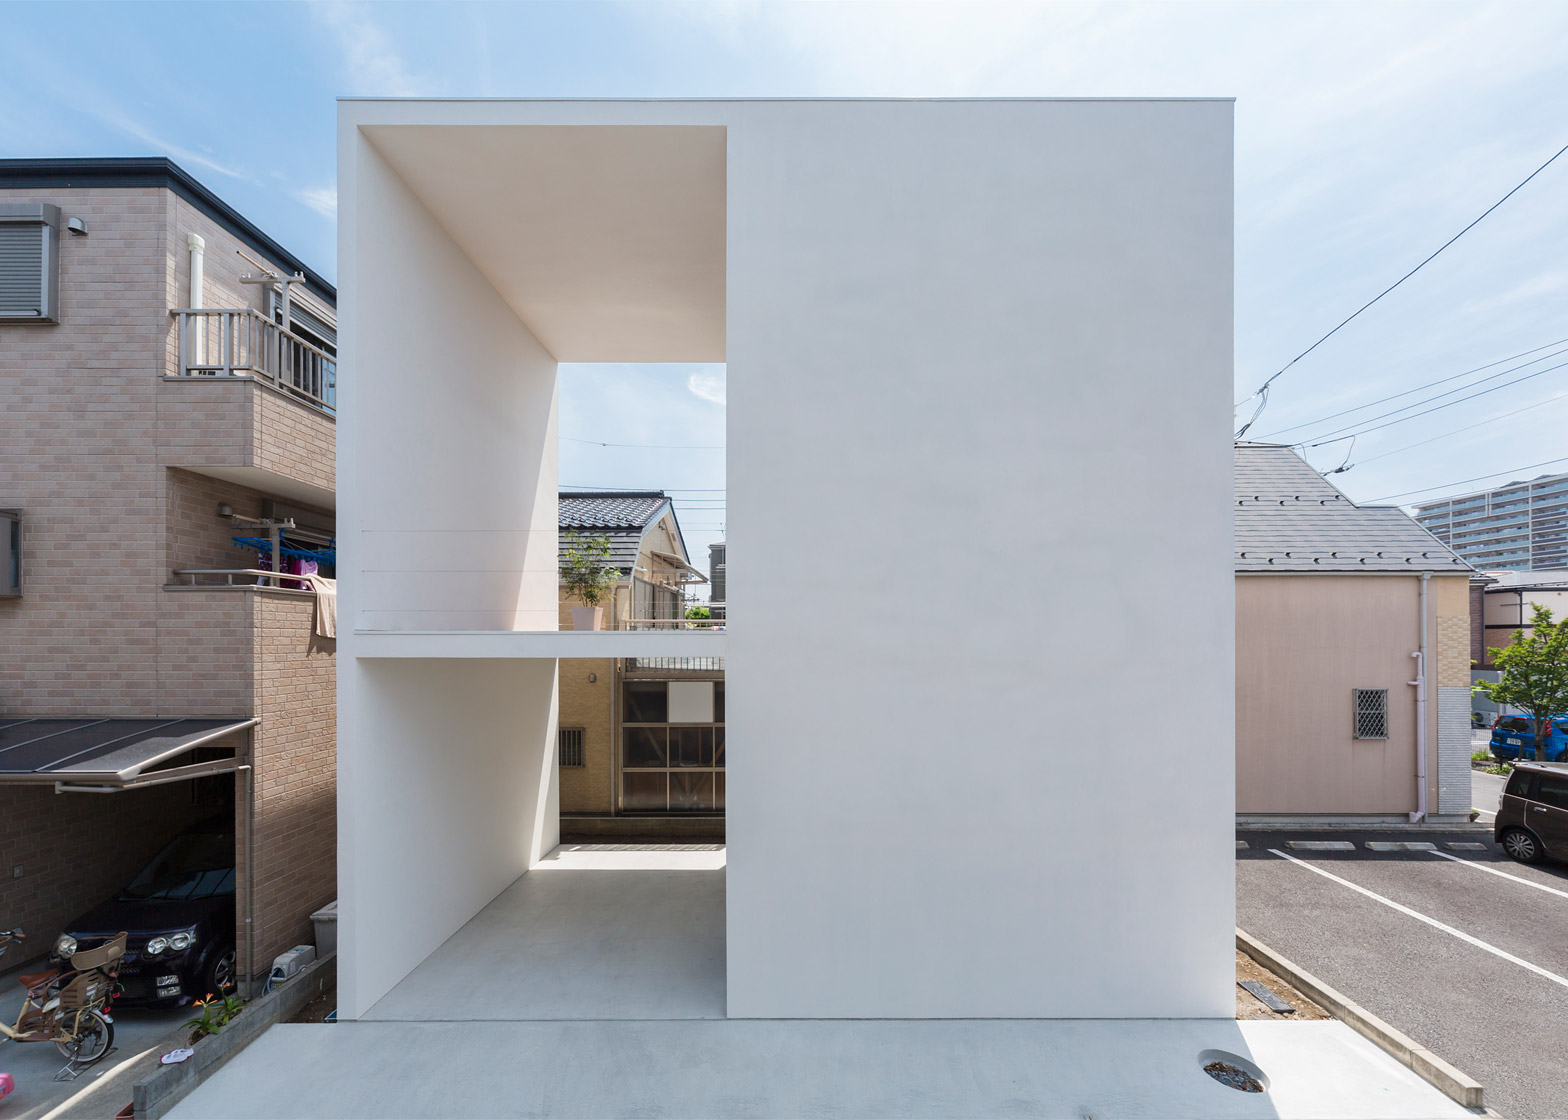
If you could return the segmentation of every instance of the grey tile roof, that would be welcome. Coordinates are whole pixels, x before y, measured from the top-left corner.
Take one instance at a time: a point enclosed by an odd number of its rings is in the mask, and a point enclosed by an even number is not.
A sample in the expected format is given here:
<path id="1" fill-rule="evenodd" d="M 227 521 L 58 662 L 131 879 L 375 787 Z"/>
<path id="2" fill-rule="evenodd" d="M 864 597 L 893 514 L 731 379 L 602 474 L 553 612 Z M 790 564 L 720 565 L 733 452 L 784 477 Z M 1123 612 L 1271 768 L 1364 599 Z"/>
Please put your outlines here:
<path id="1" fill-rule="evenodd" d="M 606 536 L 610 543 L 610 563 L 628 574 L 634 567 L 644 533 L 671 506 L 670 499 L 661 491 L 559 491 L 558 497 L 559 554 L 563 559 L 569 540 L 568 532 L 574 531 L 584 536 Z"/>
<path id="2" fill-rule="evenodd" d="M 1236 572 L 1470 572 L 1472 567 L 1396 506 L 1356 506 L 1288 446 L 1243 442 L 1235 444 L 1234 548 Z"/>

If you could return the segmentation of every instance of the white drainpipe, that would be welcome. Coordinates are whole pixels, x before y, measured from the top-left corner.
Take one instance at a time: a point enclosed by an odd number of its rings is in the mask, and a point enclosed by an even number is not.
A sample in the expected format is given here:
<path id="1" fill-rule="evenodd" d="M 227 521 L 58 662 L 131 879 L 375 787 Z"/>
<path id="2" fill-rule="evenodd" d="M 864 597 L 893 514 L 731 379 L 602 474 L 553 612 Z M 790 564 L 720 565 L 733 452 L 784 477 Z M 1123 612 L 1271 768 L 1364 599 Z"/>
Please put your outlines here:
<path id="1" fill-rule="evenodd" d="M 1419 650 L 1412 654 L 1417 664 L 1416 680 L 1407 682 L 1416 689 L 1416 719 L 1415 723 L 1417 798 L 1417 809 L 1409 814 L 1410 823 L 1423 821 L 1427 814 L 1427 782 L 1426 677 L 1425 668 L 1428 658 L 1428 630 L 1427 615 L 1429 572 L 1422 572 L 1420 578 L 1419 605 L 1420 616 L 1419 635 Z"/>
<path id="2" fill-rule="evenodd" d="M 190 255 L 190 288 L 188 306 L 193 309 L 203 308 L 204 272 L 204 239 L 194 232 L 188 234 L 188 244 Z"/>

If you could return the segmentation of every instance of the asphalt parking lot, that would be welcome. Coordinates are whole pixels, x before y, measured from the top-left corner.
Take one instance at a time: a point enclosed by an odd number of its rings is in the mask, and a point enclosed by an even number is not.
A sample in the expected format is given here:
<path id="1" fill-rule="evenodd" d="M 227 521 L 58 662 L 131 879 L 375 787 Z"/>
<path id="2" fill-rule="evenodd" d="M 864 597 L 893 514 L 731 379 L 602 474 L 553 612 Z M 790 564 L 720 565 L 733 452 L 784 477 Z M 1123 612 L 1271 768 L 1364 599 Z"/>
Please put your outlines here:
<path id="1" fill-rule="evenodd" d="M 1486 834 L 1239 832 L 1250 847 L 1237 850 L 1237 921 L 1244 929 L 1483 1083 L 1488 1106 L 1507 1117 L 1553 1119 L 1568 1115 L 1568 868 L 1560 864 L 1524 866 L 1507 859 Z M 1365 846 L 1368 840 L 1432 841 L 1437 852 L 1374 852 Z M 1351 840 L 1353 851 L 1309 851 L 1289 848 L 1290 840 Z M 1478 786 L 1476 808 L 1495 809 L 1496 796 Z M 1483 850 L 1452 850 L 1445 844 L 1484 843 Z"/>

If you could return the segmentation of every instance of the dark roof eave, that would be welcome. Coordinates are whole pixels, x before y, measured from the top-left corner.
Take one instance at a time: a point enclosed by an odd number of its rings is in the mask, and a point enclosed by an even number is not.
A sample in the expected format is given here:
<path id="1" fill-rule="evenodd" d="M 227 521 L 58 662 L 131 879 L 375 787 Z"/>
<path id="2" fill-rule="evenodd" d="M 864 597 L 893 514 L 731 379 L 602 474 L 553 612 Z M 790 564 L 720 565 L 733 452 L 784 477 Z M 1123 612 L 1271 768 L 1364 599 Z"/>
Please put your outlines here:
<path id="1" fill-rule="evenodd" d="M 306 277 L 309 288 L 336 307 L 336 288 L 168 157 L 96 157 L 88 158 L 0 159 L 0 187 L 161 187 L 173 191 L 260 252 Z"/>

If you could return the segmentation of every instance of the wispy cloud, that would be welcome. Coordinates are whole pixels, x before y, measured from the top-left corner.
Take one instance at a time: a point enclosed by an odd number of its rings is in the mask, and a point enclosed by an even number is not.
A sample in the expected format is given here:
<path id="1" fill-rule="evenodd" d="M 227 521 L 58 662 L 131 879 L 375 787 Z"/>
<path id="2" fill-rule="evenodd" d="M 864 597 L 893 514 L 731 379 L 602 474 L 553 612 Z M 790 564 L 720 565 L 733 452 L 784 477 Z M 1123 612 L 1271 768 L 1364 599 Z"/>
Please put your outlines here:
<path id="1" fill-rule="evenodd" d="M 724 373 L 692 373 L 688 379 L 687 387 L 691 393 L 704 400 L 722 405 L 726 404 L 726 381 Z"/>
<path id="2" fill-rule="evenodd" d="M 374 19 L 369 5 L 341 0 L 321 0 L 310 7 L 316 18 L 336 35 L 343 58 L 347 87 L 344 92 L 368 96 L 410 96 L 429 95 L 433 91 L 413 76 L 386 28 Z"/>
<path id="3" fill-rule="evenodd" d="M 224 176 L 254 183 L 259 181 L 256 176 L 241 166 L 224 161 L 210 149 L 200 150 L 176 144 L 132 119 L 97 107 L 83 106 L 84 110 L 105 125 L 146 144 L 151 154 L 167 155 L 188 169 L 202 168 Z"/>
<path id="4" fill-rule="evenodd" d="M 335 218 L 337 211 L 338 192 L 335 184 L 326 186 L 299 188 L 292 192 L 296 200 L 325 217 Z"/>

